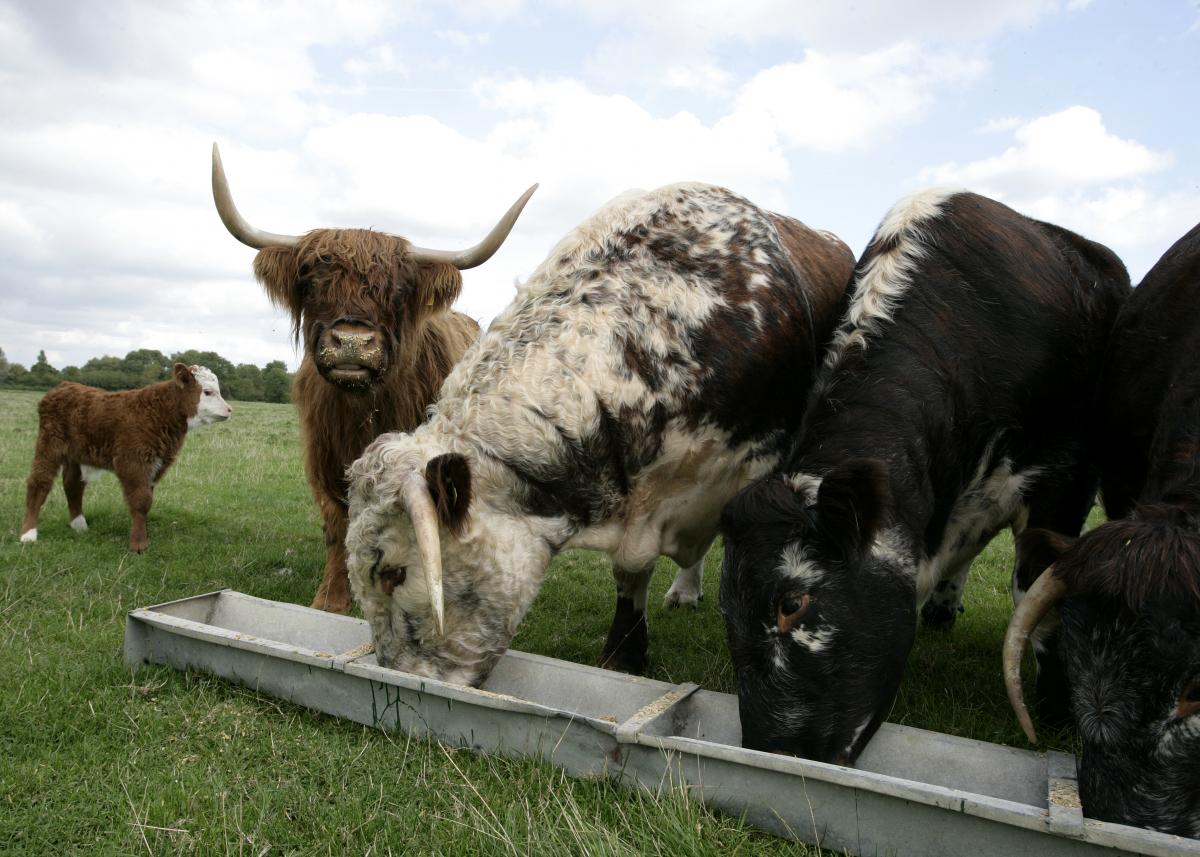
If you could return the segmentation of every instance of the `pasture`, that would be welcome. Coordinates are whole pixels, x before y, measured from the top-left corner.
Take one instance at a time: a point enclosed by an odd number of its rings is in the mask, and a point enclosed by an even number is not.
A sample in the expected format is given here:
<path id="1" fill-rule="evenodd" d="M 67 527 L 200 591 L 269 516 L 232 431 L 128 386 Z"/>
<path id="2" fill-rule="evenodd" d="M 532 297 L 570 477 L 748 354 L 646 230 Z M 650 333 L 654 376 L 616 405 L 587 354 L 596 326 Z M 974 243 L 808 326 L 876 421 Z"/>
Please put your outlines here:
<path id="1" fill-rule="evenodd" d="M 21 546 L 16 539 L 35 434 L 37 393 L 0 390 L 0 676 L 0 853 L 10 856 L 80 851 L 92 854 L 776 854 L 782 844 L 735 819 L 707 812 L 668 784 L 655 796 L 625 790 L 603 780 L 571 780 L 547 765 L 483 757 L 321 716 L 207 677 L 155 667 L 132 673 L 121 661 L 124 614 L 132 608 L 226 587 L 271 599 L 308 603 L 322 574 L 324 552 L 318 517 L 303 477 L 295 411 L 288 405 L 234 403 L 233 419 L 193 434 L 157 490 L 149 521 L 150 549 L 142 556 L 127 554 L 128 514 L 113 476 L 88 485 L 84 506 L 91 531 L 79 537 L 69 529 L 60 483 L 42 511 L 37 544 Z M 890 721 L 1024 747 L 1001 682 L 999 647 L 1009 610 L 1011 541 L 1005 533 L 978 560 L 968 588 L 967 610 L 949 635 L 921 631 Z M 613 589 L 604 558 L 581 552 L 558 557 L 513 647 L 563 659 L 594 663 L 612 616 Z M 674 567 L 662 559 L 650 598 L 651 676 L 729 692 L 735 689 L 717 606 L 719 550 L 709 555 L 701 609 L 668 612 L 660 606 Z M 1048 734 L 1049 746 L 1066 747 L 1070 736 Z M 789 853 L 818 853 L 796 845 Z"/>

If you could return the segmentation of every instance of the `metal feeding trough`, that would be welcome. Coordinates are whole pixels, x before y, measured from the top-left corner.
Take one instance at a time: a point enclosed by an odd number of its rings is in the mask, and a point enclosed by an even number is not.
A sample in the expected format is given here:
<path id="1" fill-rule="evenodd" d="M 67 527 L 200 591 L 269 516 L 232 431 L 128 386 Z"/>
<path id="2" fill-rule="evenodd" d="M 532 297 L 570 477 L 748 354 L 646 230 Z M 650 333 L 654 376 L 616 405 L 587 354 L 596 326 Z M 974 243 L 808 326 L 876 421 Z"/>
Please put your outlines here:
<path id="1" fill-rule="evenodd" d="M 134 666 L 149 662 L 211 673 L 283 699 L 370 726 L 398 730 L 483 752 L 544 759 L 574 774 L 605 774 L 655 791 L 665 783 L 685 786 L 693 797 L 778 835 L 860 855 L 1110 855 L 1126 853 L 1177 857 L 1200 854 L 1200 841 L 1083 818 L 1076 788 L 1074 758 L 1060 753 L 1043 754 L 890 724 L 882 726 L 853 769 L 741 748 L 736 696 L 676 685 L 514 651 L 506 653 L 481 689 L 465 688 L 377 666 L 367 622 L 225 590 L 132 611 L 127 617 L 125 659 Z"/>

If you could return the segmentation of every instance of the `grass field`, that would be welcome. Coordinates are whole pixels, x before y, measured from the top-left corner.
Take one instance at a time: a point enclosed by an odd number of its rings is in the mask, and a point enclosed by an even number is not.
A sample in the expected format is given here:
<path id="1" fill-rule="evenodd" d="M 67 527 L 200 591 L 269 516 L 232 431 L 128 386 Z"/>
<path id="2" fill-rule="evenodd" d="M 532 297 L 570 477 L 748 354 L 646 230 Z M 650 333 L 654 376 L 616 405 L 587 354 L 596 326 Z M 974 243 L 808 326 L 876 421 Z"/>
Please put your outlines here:
<path id="1" fill-rule="evenodd" d="M 319 715 L 207 677 L 152 667 L 133 673 L 121 661 L 124 613 L 136 607 L 227 587 L 270 599 L 308 603 L 320 576 L 324 553 L 318 520 L 303 477 L 292 406 L 234 403 L 233 420 L 194 434 L 159 487 L 150 516 L 150 550 L 141 556 L 126 553 L 129 519 L 114 477 L 89 485 L 84 504 L 91 531 L 81 537 L 70 531 L 60 484 L 42 511 L 37 544 L 19 545 L 17 534 L 35 433 L 37 393 L 0 392 L 0 748 L 0 854 L 646 854 L 749 855 L 818 853 L 756 832 L 736 819 L 708 812 L 675 790 L 652 796 L 619 788 L 604 780 L 570 780 L 548 765 L 482 757 Z M 919 633 L 891 721 L 987 740 L 1024 745 L 1000 682 L 999 647 L 1007 616 L 1011 541 L 1004 535 L 977 560 L 964 614 L 952 634 Z M 611 617 L 613 589 L 604 558 L 581 552 L 557 558 L 513 648 L 591 664 L 597 656 Z M 666 612 L 660 605 L 674 568 L 662 560 L 650 599 L 651 676 L 726 691 L 735 690 L 716 604 L 718 552 L 710 554 L 701 609 Z M 1051 747 L 1068 739 L 1050 735 Z"/>

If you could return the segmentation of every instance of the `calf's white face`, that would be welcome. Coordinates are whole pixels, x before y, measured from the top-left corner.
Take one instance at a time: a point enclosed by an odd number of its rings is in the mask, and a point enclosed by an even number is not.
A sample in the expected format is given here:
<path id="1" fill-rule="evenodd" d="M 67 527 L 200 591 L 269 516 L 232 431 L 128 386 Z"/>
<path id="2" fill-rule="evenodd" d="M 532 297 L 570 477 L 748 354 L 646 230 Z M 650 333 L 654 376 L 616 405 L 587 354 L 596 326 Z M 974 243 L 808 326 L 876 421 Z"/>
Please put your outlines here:
<path id="1" fill-rule="evenodd" d="M 206 367 L 194 365 L 189 368 L 200 389 L 198 407 L 196 415 L 188 419 L 188 430 L 194 429 L 215 422 L 227 420 L 231 415 L 231 408 L 221 395 L 218 380 L 213 372 Z"/>
<path id="2" fill-rule="evenodd" d="M 457 454 L 428 448 L 412 435 L 392 434 L 380 436 L 351 467 L 350 524 L 346 540 L 349 581 L 372 630 L 378 662 L 383 666 L 463 685 L 478 685 L 485 679 L 509 643 L 540 586 L 551 552 L 548 542 L 535 534 L 529 520 L 492 505 L 479 490 L 490 481 L 486 465 Z M 414 489 L 429 496 L 428 508 L 410 498 Z M 422 546 L 418 533 L 435 533 L 433 547 Z M 439 606 L 443 609 L 440 632 L 437 619 Z"/>

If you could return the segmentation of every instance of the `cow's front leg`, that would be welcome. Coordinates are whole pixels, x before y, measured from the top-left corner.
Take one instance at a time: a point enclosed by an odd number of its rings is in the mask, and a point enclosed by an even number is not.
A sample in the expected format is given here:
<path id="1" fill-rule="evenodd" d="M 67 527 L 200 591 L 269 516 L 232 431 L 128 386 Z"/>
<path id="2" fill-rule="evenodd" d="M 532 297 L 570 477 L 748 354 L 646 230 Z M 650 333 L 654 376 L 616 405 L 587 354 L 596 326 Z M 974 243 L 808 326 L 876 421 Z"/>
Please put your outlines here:
<path id="1" fill-rule="evenodd" d="M 648 566 L 635 570 L 621 568 L 614 564 L 612 571 L 616 583 L 617 595 L 616 609 L 610 629 L 599 660 L 600 665 L 606 668 L 636 674 L 644 672 L 647 660 L 648 638 L 645 614 L 650 580 L 655 568 L 652 561 Z"/>
<path id="2" fill-rule="evenodd" d="M 698 561 L 689 566 L 678 569 L 672 584 L 664 599 L 664 608 L 688 607 L 696 608 L 704 597 L 703 588 L 704 555 Z"/>
<path id="3" fill-rule="evenodd" d="M 338 505 L 331 503 L 322 503 L 323 527 L 326 546 L 326 561 L 323 578 L 311 606 L 325 611 L 343 614 L 349 612 L 351 600 L 344 543 L 348 525 L 347 512 Z"/>
<path id="4" fill-rule="evenodd" d="M 128 548 L 132 553 L 143 553 L 149 546 L 147 518 L 153 499 L 153 489 L 150 484 L 147 469 L 136 465 L 116 470 L 117 475 L 120 480 L 124 496 L 131 515 L 131 525 Z"/>

